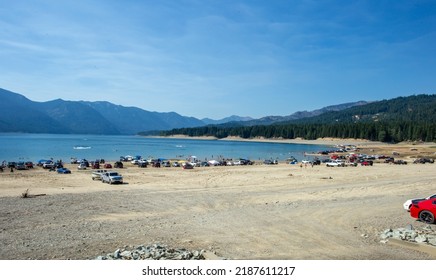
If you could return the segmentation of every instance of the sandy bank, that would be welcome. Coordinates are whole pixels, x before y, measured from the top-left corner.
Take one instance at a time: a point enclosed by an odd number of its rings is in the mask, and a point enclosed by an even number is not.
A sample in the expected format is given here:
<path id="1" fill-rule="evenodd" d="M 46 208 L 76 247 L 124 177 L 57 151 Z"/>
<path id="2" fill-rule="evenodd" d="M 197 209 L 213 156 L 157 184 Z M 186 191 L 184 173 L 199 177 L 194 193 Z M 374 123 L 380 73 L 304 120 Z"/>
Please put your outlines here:
<path id="1" fill-rule="evenodd" d="M 230 141 L 259 142 L 282 143 L 316 145 L 322 145 L 334 147 L 340 145 L 353 145 L 359 148 L 359 151 L 370 154 L 377 154 L 396 155 L 397 158 L 403 158 L 429 157 L 436 158 L 436 143 L 428 142 L 404 142 L 393 144 L 367 140 L 363 139 L 351 139 L 329 138 L 319 138 L 315 140 L 306 140 L 301 138 L 289 139 L 283 139 L 279 138 L 273 139 L 269 139 L 261 137 L 250 139 L 245 139 L 240 137 L 230 136 L 226 138 L 218 139 L 212 136 L 196 137 L 192 137 L 184 135 L 174 135 L 163 138 L 190 139 L 207 140 Z"/>
<path id="2" fill-rule="evenodd" d="M 412 224 L 415 228 L 424 227 L 422 223 L 415 220 L 402 208 L 402 202 L 413 197 L 423 197 L 436 192 L 435 176 L 436 164 L 392 165 L 375 162 L 374 166 L 363 166 L 339 168 L 329 168 L 324 165 L 305 168 L 290 164 L 193 168 L 191 171 L 180 168 L 141 168 L 128 164 L 120 172 L 124 177 L 125 185 L 108 185 L 91 179 L 91 170 L 78 171 L 71 165 L 72 174 L 59 174 L 38 168 L 33 170 L 0 173 L 0 241 L 2 245 L 0 259 L 85 259 L 104 254 L 127 245 L 149 244 L 159 242 L 176 248 L 203 249 L 214 251 L 219 256 L 231 259 L 433 259 L 434 255 L 404 246 L 394 246 L 380 243 L 379 233 L 388 228 L 397 228 Z M 24 199 L 19 197 L 27 188 L 30 194 L 47 194 L 43 196 Z"/>

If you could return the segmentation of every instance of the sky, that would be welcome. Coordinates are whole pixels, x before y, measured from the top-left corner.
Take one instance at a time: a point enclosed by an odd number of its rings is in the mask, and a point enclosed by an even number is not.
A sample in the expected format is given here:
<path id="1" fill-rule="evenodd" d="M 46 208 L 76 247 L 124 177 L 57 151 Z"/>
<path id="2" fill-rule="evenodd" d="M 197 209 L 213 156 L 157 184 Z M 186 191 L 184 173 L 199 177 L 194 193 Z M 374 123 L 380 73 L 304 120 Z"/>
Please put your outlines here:
<path id="1" fill-rule="evenodd" d="M 19 93 L 34 101 L 47 101 L 59 98 L 66 100 L 106 101 L 123 106 L 133 106 L 155 112 L 176 112 L 185 116 L 219 119 L 233 115 L 257 118 L 273 115 L 286 116 L 298 111 L 319 109 L 326 106 L 362 100 L 373 101 L 417 94 L 436 94 L 436 0 L 370 0 L 364 1 L 336 0 L 158 0 L 28 0 L 16 1 L 0 0 L 0 88 Z"/>

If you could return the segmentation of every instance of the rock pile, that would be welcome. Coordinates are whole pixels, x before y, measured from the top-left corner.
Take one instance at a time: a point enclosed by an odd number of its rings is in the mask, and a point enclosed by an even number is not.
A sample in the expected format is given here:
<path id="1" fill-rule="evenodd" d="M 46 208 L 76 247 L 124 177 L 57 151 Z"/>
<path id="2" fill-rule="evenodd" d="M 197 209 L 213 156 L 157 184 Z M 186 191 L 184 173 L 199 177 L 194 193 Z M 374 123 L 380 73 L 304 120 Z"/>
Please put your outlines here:
<path id="1" fill-rule="evenodd" d="M 388 238 L 394 238 L 403 240 L 407 241 L 431 245 L 436 247 L 436 231 L 429 225 L 428 225 L 421 229 L 414 229 L 412 225 L 409 225 L 404 228 L 392 229 L 387 229 L 383 231 L 380 235 L 381 240 L 380 242 L 384 243 L 388 242 Z"/>
<path id="2" fill-rule="evenodd" d="M 205 251 L 204 250 L 198 251 L 194 250 L 190 251 L 186 249 L 178 249 L 168 248 L 167 246 L 158 244 L 154 244 L 146 246 L 141 245 L 131 249 L 126 248 L 124 249 L 118 249 L 113 252 L 106 255 L 102 255 L 95 258 L 97 260 L 203 260 L 205 259 L 204 255 Z"/>

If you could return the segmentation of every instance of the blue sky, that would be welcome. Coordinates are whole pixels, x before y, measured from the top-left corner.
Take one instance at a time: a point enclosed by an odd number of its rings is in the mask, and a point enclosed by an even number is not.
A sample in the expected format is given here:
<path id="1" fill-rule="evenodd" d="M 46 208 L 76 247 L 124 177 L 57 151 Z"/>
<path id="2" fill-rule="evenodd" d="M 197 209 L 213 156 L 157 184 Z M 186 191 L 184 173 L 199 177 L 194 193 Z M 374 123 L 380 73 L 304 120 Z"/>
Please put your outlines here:
<path id="1" fill-rule="evenodd" d="M 287 115 L 302 110 L 312 110 L 330 105 L 361 100 L 379 100 L 424 93 L 434 94 L 436 86 L 436 1 L 415 0 L 377 1 L 255 0 L 251 1 L 153 0 L 78 0 L 72 1 L 50 0 L 16 1 L 0 0 L 0 87 L 22 94 L 34 101 L 46 101 L 58 98 L 69 100 L 106 101 L 126 106 L 135 106 L 149 111 L 168 112 L 173 111 L 186 116 L 217 119 L 233 115 L 260 117 L 271 115 Z"/>

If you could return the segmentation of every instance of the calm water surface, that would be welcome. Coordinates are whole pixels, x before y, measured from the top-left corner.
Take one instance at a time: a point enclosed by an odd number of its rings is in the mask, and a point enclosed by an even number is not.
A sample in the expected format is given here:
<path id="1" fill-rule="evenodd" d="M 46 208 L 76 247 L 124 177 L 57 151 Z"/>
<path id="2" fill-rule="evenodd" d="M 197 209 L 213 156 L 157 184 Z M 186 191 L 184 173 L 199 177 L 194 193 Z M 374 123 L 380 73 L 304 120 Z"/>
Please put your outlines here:
<path id="1" fill-rule="evenodd" d="M 159 158 L 186 158 L 190 156 L 195 156 L 200 159 L 215 159 L 221 156 L 227 158 L 245 158 L 253 160 L 275 159 L 284 160 L 292 155 L 299 160 L 306 158 L 304 154 L 329 149 L 331 148 L 327 146 L 296 144 L 230 141 L 184 139 L 152 138 L 138 136 L 112 135 L 69 135 L 47 134 L 20 134 L 0 133 L 0 161 L 16 161 L 23 160 L 36 161 L 50 158 L 68 161 L 72 158 L 93 160 L 102 158 L 106 160 L 118 160 L 120 156 L 130 155 L 134 156 L 139 155 L 146 158 L 150 157 Z"/>

